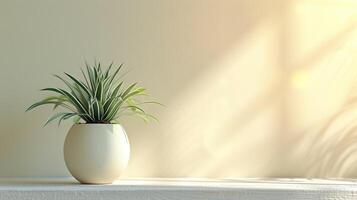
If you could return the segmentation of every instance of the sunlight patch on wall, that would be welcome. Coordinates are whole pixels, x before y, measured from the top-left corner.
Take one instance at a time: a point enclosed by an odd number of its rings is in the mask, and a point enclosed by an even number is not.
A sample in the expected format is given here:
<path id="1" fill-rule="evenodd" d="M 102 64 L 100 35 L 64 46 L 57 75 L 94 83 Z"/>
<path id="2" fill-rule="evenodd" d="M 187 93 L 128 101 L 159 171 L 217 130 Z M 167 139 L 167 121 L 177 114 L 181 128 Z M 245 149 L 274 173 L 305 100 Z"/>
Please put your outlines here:
<path id="1" fill-rule="evenodd" d="M 344 176 L 348 168 L 344 164 L 356 160 L 351 157 L 343 159 L 339 164 L 328 167 L 331 160 L 348 153 L 350 149 L 331 153 L 327 158 L 323 152 L 348 143 L 336 139 L 341 132 L 341 124 L 338 128 L 328 127 L 329 134 L 319 141 L 325 123 L 337 112 L 343 108 L 350 95 L 357 74 L 356 61 L 354 57 L 357 43 L 355 25 L 357 18 L 350 8 L 339 6 L 335 7 L 316 2 L 295 1 L 288 7 L 289 11 L 285 19 L 289 25 L 281 28 L 280 18 L 267 18 L 253 29 L 219 60 L 213 65 L 212 69 L 201 74 L 183 94 L 170 107 L 180 110 L 173 115 L 168 115 L 165 129 L 170 131 L 165 136 L 167 141 L 173 141 L 164 147 L 168 149 L 162 157 L 173 156 L 165 162 L 169 174 L 173 169 L 177 175 L 186 174 L 193 176 L 208 176 L 213 175 L 221 177 L 240 176 L 278 176 L 282 175 L 299 176 Z M 282 30 L 286 34 L 285 39 L 280 38 Z M 312 162 L 311 158 L 321 160 L 321 162 Z M 282 51 L 286 57 L 281 60 Z M 175 144 L 175 148 L 170 148 L 170 144 Z M 342 120 L 342 124 L 348 122 Z M 352 134 L 348 130 L 346 134 Z M 182 166 L 178 170 L 177 165 Z"/>
<path id="2" fill-rule="evenodd" d="M 293 71 L 291 78 L 291 85 L 295 88 L 299 90 L 303 90 L 309 87 L 310 84 L 312 84 L 311 81 L 311 75 L 309 71 L 307 70 L 298 70 L 294 72 Z"/>
<path id="3" fill-rule="evenodd" d="M 355 133 L 349 129 L 351 120 L 356 113 L 352 114 L 355 107 L 348 104 L 353 95 L 353 90 L 356 86 L 357 69 L 355 55 L 357 43 L 357 11 L 357 1 L 336 1 L 331 0 L 327 1 L 292 1 L 289 14 L 291 20 L 290 51 L 290 65 L 292 69 L 292 87 L 290 92 L 291 128 L 290 138 L 292 142 L 288 146 L 294 145 L 291 151 L 290 160 L 302 169 L 303 174 L 313 177 L 338 177 L 345 176 L 348 168 L 343 168 L 345 161 L 357 160 L 357 156 L 349 153 L 349 158 L 343 158 L 345 153 L 349 151 L 351 144 L 346 143 L 346 140 L 338 138 L 348 138 Z M 307 163 L 301 166 L 297 163 Z M 292 167 L 291 171 L 296 170 Z"/>
<path id="4" fill-rule="evenodd" d="M 275 151 L 274 140 L 269 140 L 276 131 L 277 106 L 276 102 L 279 97 L 279 75 L 276 60 L 277 55 L 276 46 L 277 41 L 276 24 L 271 20 L 267 19 L 256 27 L 232 49 L 223 57 L 215 63 L 211 70 L 203 72 L 182 95 L 178 97 L 176 103 L 167 106 L 176 110 L 173 114 L 165 117 L 166 130 L 172 130 L 166 134 L 166 141 L 173 141 L 165 147 L 169 150 L 163 153 L 173 158 L 165 163 L 169 170 L 174 170 L 178 174 L 189 174 L 193 176 L 209 176 L 213 174 L 221 176 L 229 176 L 222 167 L 224 165 L 240 169 L 237 175 L 245 176 L 256 173 L 264 173 L 269 167 L 272 155 Z M 177 169 L 178 164 L 181 168 Z"/>
<path id="5" fill-rule="evenodd" d="M 291 20 L 290 43 L 291 54 L 290 64 L 293 69 L 292 78 L 294 89 L 291 94 L 292 104 L 292 110 L 294 114 L 294 120 L 293 129 L 302 129 L 310 124 L 322 119 L 331 114 L 342 105 L 347 97 L 350 88 L 353 83 L 357 71 L 354 66 L 355 62 L 353 59 L 355 53 L 357 41 L 356 35 L 357 13 L 351 11 L 350 7 L 339 6 L 335 7 L 331 5 L 333 1 L 325 4 L 320 1 L 294 1 L 291 7 L 291 11 L 290 16 Z"/>

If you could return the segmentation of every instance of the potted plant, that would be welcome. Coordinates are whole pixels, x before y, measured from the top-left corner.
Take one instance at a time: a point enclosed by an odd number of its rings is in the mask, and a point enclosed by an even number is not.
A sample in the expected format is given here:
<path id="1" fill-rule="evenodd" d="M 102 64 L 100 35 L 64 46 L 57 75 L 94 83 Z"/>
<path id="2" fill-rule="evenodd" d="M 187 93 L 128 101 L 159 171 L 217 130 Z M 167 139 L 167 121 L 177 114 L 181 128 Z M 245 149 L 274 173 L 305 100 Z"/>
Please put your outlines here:
<path id="1" fill-rule="evenodd" d="M 143 104 L 158 103 L 151 101 L 139 101 L 138 96 L 147 96 L 144 88 L 138 87 L 135 82 L 124 88 L 124 83 L 118 75 L 123 65 L 121 64 L 116 70 L 112 72 L 113 62 L 106 70 L 102 70 L 101 63 L 95 63 L 93 67 L 86 64 L 85 70 L 81 69 L 83 76 L 83 81 L 65 72 L 66 79 L 60 76 L 54 75 L 59 79 L 67 86 L 67 89 L 49 87 L 41 90 L 55 94 L 37 102 L 30 106 L 27 111 L 43 105 L 53 105 L 55 109 L 62 107 L 66 112 L 58 112 L 48 119 L 45 125 L 57 119 L 59 124 L 64 120 L 74 118 L 74 123 L 67 134 L 64 145 L 64 159 L 67 167 L 72 176 L 82 183 L 89 183 L 100 184 L 111 183 L 119 177 L 121 173 L 127 166 L 130 154 L 130 148 L 128 139 L 124 128 L 120 125 L 119 120 L 122 116 L 129 115 L 134 115 L 145 120 L 152 118 L 157 119 L 144 111 L 142 107 Z"/>

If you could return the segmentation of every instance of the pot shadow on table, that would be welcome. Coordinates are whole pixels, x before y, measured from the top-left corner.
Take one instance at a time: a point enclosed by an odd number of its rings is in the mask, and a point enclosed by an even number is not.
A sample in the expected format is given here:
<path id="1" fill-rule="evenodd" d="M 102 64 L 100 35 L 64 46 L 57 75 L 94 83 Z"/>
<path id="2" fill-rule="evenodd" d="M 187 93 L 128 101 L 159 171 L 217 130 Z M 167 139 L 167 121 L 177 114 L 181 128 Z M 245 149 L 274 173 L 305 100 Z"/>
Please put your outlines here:
<path id="1" fill-rule="evenodd" d="M 80 183 L 73 178 L 69 177 L 48 177 L 44 178 L 2 178 L 0 181 L 0 185 L 25 185 L 23 186 L 30 185 L 32 186 L 37 185 L 59 186 L 72 185 L 78 185 L 82 184 Z"/>

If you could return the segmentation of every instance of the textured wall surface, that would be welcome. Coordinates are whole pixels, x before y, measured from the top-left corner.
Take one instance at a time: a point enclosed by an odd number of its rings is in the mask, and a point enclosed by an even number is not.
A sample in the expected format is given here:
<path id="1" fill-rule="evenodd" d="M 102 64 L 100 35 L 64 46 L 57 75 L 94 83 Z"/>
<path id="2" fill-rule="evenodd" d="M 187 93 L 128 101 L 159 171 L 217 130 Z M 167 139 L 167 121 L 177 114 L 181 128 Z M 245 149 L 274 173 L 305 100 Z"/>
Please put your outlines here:
<path id="1" fill-rule="evenodd" d="M 133 0 L 107 1 L 85 0 L 72 1 L 38 0 L 0 0 L 0 125 L 0 176 L 13 177 L 54 176 L 69 176 L 62 157 L 62 147 L 66 133 L 71 125 L 69 121 L 58 128 L 56 124 L 41 128 L 51 112 L 50 108 L 43 108 L 34 112 L 24 113 L 25 108 L 41 97 L 40 88 L 61 85 L 50 75 L 65 72 L 79 75 L 85 59 L 91 62 L 96 58 L 108 63 L 112 60 L 125 63 L 125 67 L 130 73 L 124 78 L 128 81 L 137 81 L 167 107 L 161 108 L 153 107 L 147 108 L 160 119 L 160 123 L 145 123 L 129 118 L 122 121 L 131 142 L 132 158 L 123 177 L 290 177 L 357 177 L 356 128 L 356 100 L 357 50 L 357 1 L 353 0 L 195 0 Z"/>

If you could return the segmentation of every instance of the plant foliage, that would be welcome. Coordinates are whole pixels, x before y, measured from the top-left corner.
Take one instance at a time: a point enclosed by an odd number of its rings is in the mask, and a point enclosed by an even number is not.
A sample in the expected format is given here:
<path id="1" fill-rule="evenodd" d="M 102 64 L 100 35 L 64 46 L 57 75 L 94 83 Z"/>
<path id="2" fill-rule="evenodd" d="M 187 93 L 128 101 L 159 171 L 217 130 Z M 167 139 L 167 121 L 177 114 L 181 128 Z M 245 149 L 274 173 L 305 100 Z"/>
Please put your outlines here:
<path id="1" fill-rule="evenodd" d="M 59 107 L 65 108 L 66 112 L 59 112 L 50 117 L 45 124 L 46 125 L 52 121 L 58 119 L 58 124 L 60 124 L 62 120 L 73 118 L 75 123 L 79 123 L 81 119 L 87 123 L 118 123 L 119 118 L 126 115 L 133 115 L 141 118 L 146 121 L 151 118 L 156 120 L 155 117 L 145 112 L 141 106 L 145 104 L 159 104 L 158 102 L 150 101 L 146 101 L 142 102 L 137 99 L 138 96 L 148 96 L 143 88 L 134 83 L 124 88 L 124 83 L 119 76 L 123 63 L 113 71 L 111 69 L 114 67 L 112 62 L 106 70 L 102 70 L 101 63 L 97 63 L 90 67 L 87 63 L 85 70 L 81 69 L 83 77 L 83 81 L 67 73 L 64 73 L 66 78 L 57 75 L 53 75 L 61 80 L 67 87 L 67 89 L 49 87 L 41 90 L 55 94 L 33 104 L 25 111 L 31 110 L 39 106 L 51 104 L 55 110 Z"/>

